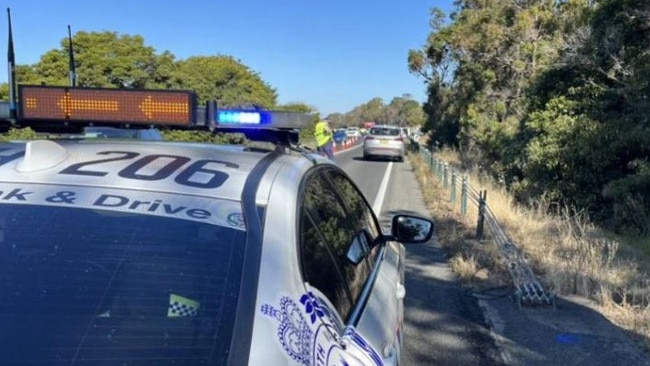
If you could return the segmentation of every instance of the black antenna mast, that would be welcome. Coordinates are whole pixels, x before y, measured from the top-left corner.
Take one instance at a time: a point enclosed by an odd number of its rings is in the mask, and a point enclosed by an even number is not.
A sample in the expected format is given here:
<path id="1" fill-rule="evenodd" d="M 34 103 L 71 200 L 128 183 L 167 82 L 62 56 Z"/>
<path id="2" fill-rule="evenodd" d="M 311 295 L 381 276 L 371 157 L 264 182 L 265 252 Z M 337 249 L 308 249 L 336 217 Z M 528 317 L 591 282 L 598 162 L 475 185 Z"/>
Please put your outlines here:
<path id="1" fill-rule="evenodd" d="M 71 32 L 71 28 L 69 24 L 68 27 L 69 49 L 69 84 L 72 88 L 76 86 L 76 79 L 75 64 L 74 57 L 73 42 Z"/>
<path id="2" fill-rule="evenodd" d="M 15 68 L 15 59 L 12 32 L 11 17 L 9 8 L 7 8 L 8 24 L 9 29 L 8 34 L 8 71 L 9 101 L 9 105 L 10 119 L 15 120 L 17 119 L 16 98 Z"/>

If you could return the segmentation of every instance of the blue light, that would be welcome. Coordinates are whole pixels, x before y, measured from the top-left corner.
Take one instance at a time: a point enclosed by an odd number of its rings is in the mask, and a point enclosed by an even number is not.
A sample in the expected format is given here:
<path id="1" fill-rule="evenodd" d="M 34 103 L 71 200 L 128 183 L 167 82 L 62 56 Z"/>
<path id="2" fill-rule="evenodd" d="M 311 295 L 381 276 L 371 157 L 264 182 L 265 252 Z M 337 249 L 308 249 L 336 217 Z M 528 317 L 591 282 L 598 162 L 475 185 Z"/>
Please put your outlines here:
<path id="1" fill-rule="evenodd" d="M 235 110 L 217 110 L 217 123 L 223 125 L 230 124 L 247 125 L 263 125 L 271 123 L 271 114 L 266 111 Z"/>

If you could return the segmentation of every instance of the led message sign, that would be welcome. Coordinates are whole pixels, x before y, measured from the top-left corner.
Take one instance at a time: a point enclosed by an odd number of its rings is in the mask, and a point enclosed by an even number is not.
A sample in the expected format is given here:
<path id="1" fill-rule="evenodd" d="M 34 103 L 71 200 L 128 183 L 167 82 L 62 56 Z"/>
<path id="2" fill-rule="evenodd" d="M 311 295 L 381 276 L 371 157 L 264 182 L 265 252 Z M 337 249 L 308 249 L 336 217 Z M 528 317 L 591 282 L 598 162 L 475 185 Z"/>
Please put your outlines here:
<path id="1" fill-rule="evenodd" d="M 19 85 L 20 115 L 22 119 L 78 122 L 109 122 L 154 125 L 177 125 L 186 126 L 192 124 L 194 119 L 195 100 L 193 92 L 184 91 L 152 90 L 75 88 L 67 87 L 37 86 Z"/>

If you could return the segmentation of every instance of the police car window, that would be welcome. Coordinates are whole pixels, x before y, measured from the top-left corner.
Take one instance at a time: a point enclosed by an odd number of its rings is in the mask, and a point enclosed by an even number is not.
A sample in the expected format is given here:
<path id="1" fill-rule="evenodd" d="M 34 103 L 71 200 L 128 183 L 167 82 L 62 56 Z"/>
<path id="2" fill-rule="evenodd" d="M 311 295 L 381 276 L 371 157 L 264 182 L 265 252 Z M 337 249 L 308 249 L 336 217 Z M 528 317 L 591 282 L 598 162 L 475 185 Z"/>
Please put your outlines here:
<path id="1" fill-rule="evenodd" d="M 306 280 L 323 292 L 334 303 L 342 318 L 346 319 L 349 314 L 349 309 L 343 305 L 340 294 L 326 293 L 318 284 L 343 278 L 351 304 L 355 303 L 368 276 L 370 269 L 368 262 L 364 260 L 358 263 L 351 262 L 348 258 L 348 252 L 353 243 L 358 232 L 355 224 L 357 220 L 345 207 L 342 200 L 343 199 L 330 183 L 319 174 L 313 174 L 308 178 L 303 195 L 303 206 L 301 212 L 301 223 L 306 221 L 302 217 L 306 215 L 313 224 L 311 228 L 307 225 L 300 227 L 301 233 L 301 246 L 303 262 L 303 269 Z M 311 236 L 306 234 L 309 229 L 317 231 L 319 236 L 327 247 L 336 266 L 326 272 L 315 270 L 319 267 L 311 266 L 309 262 L 314 260 L 309 254 L 321 250 L 316 247 L 324 244 L 313 240 Z M 338 271 L 337 277 L 332 275 L 334 270 Z"/>
<path id="2" fill-rule="evenodd" d="M 350 219 L 356 233 L 366 231 L 370 238 L 370 243 L 376 243 L 381 233 L 380 227 L 371 209 L 361 194 L 351 181 L 340 173 L 336 171 L 329 171 L 327 174 L 332 181 L 334 186 L 342 197 L 348 211 Z M 367 249 L 373 254 L 368 256 L 368 260 L 372 263 L 378 251 L 378 245 Z"/>
<path id="3" fill-rule="evenodd" d="M 314 287 L 323 293 L 336 308 L 341 316 L 350 312 L 351 304 L 346 282 L 342 274 L 337 265 L 337 260 L 323 239 L 322 233 L 317 228 L 313 220 L 306 211 L 301 216 L 301 235 L 300 239 L 302 244 L 301 258 L 305 279 Z"/>
<path id="4" fill-rule="evenodd" d="M 0 365 L 20 364 L 41 365 L 129 365 L 134 364 L 163 365 L 223 363 L 227 358 L 234 326 L 233 322 L 241 274 L 245 231 L 187 220 L 75 208 L 22 205 L 0 205 L 0 325 Z"/>

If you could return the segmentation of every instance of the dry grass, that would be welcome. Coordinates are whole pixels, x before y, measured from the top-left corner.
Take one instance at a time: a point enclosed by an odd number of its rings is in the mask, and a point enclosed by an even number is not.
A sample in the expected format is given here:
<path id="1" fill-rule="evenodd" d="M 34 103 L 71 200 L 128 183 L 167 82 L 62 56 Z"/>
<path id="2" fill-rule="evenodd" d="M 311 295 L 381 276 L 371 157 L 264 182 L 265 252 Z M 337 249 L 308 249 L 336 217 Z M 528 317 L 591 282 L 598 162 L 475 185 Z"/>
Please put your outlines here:
<path id="1" fill-rule="evenodd" d="M 577 295 L 594 301 L 600 311 L 614 323 L 633 332 L 650 348 L 650 276 L 644 266 L 648 261 L 640 253 L 609 239 L 585 218 L 565 210 L 558 210 L 557 215 L 550 215 L 543 208 L 548 207 L 545 202 L 540 203 L 538 209 L 524 208 L 515 204 L 511 196 L 501 188 L 469 172 L 462 172 L 468 175 L 471 186 L 479 190 L 488 190 L 487 203 L 507 235 L 527 254 L 534 271 L 547 289 L 559 295 Z M 454 205 L 450 201 L 448 191 L 443 188 L 420 155 L 410 153 L 409 158 L 422 187 L 429 187 L 424 190 L 425 198 L 437 223 L 438 240 L 451 252 L 451 266 L 462 282 L 472 286 L 493 286 L 507 284 L 510 279 L 495 247 L 488 242 L 479 242 L 475 240 L 477 208 L 468 201 L 468 215 L 460 217 L 459 197 Z M 460 166 L 457 156 L 447 151 L 435 156 L 455 166 Z"/>

